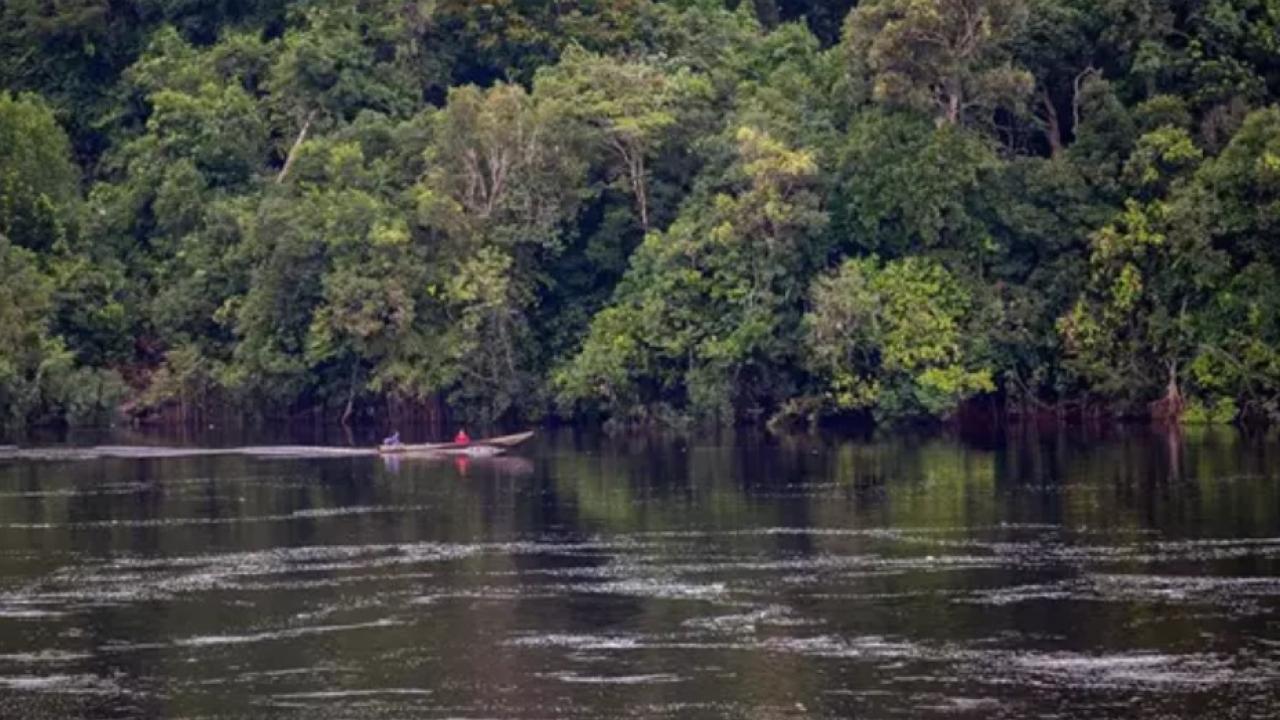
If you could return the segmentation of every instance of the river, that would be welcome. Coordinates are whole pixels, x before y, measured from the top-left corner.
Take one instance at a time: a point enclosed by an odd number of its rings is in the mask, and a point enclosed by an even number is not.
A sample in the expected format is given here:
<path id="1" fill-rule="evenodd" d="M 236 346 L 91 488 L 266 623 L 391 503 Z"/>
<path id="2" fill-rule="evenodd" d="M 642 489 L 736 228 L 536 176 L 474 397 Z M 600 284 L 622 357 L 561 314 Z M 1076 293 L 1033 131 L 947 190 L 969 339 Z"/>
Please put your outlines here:
<path id="1" fill-rule="evenodd" d="M 1173 436 L 1132 427 L 1089 436 L 1067 432 L 967 441 L 944 435 L 886 435 L 876 439 L 728 434 L 696 441 L 659 437 L 608 439 L 567 431 L 542 434 L 521 451 L 502 458 L 419 460 L 297 451 L 210 455 L 135 446 L 129 453 L 0 451 L 0 718 L 1062 718 L 1274 718 L 1280 716 L 1280 444 L 1224 431 Z"/>

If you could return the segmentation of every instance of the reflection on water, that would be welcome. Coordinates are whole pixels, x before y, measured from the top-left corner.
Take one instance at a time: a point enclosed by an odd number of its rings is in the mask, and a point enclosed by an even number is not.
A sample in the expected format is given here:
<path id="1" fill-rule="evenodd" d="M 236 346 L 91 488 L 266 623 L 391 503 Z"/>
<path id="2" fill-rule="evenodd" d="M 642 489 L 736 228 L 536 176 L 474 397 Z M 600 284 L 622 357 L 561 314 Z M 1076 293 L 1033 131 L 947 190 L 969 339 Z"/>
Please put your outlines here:
<path id="1" fill-rule="evenodd" d="M 563 433 L 539 439 L 517 455 L 481 459 L 386 459 L 359 453 L 119 450 L 0 454 L 0 717 L 414 717 L 619 718 L 652 717 L 1273 718 L 1280 712 L 1280 477 L 1280 445 L 1224 434 L 1176 439 L 1131 431 L 1091 441 L 1060 435 L 971 444 L 944 438 L 892 437 L 877 441 L 725 437 L 692 444 L 655 438 L 603 441 Z"/>

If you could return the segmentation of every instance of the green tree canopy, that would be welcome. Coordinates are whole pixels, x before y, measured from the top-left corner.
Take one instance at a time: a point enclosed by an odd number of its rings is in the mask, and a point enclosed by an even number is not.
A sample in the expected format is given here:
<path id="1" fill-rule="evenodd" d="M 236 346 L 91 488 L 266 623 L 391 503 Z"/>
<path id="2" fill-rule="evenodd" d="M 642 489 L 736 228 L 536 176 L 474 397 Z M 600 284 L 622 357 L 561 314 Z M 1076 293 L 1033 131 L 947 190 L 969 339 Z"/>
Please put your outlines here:
<path id="1" fill-rule="evenodd" d="M 804 318 L 809 367 L 822 381 L 830 402 L 838 408 L 871 410 L 884 417 L 944 415 L 973 394 L 994 389 L 991 369 L 977 362 L 972 344 L 963 335 L 969 303 L 961 286 L 940 265 L 910 257 L 881 266 L 875 258 L 846 261 L 836 272 L 817 278 L 812 291 L 811 311 Z"/>
<path id="2" fill-rule="evenodd" d="M 16 96 L 0 91 L 0 233 L 19 245 L 36 251 L 49 251 L 67 232 L 66 224 L 74 221 L 77 214 L 79 173 L 71 159 L 69 141 L 48 106 L 35 96 Z"/>

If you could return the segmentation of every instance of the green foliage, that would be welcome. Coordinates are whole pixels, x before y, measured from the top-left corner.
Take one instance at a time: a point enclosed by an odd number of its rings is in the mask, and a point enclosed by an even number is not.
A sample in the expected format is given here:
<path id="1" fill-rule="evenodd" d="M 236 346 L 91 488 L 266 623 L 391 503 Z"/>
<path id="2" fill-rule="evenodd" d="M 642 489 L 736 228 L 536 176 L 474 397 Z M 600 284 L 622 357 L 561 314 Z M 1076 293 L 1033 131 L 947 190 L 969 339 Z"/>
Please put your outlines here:
<path id="1" fill-rule="evenodd" d="M 789 365 L 794 364 L 794 322 L 802 287 L 797 282 L 817 258 L 816 234 L 826 222 L 813 187 L 818 167 L 811 152 L 790 148 L 763 132 L 744 125 L 733 133 L 739 156 L 725 187 L 703 203 L 690 204 L 665 233 L 651 233 L 633 256 L 632 263 L 610 306 L 596 316 L 580 353 L 555 376 L 561 401 L 636 416 L 637 405 L 674 400 L 675 405 L 697 416 L 731 418 L 736 411 L 776 403 Z"/>
<path id="2" fill-rule="evenodd" d="M 1137 401 L 1193 393 L 1191 408 L 1215 407 L 1223 400 L 1252 414 L 1273 416 L 1275 404 L 1275 329 L 1269 319 L 1275 306 L 1273 253 L 1267 241 L 1269 221 L 1255 224 L 1272 183 L 1266 164 L 1277 115 L 1273 109 L 1251 114 L 1226 150 L 1208 162 L 1183 131 L 1167 126 L 1142 137 L 1125 173 L 1166 198 L 1145 204 L 1130 200 L 1122 214 L 1093 237 L 1091 284 L 1075 307 L 1059 324 L 1069 353 L 1067 363 L 1099 393 Z"/>
<path id="3" fill-rule="evenodd" d="M 481 3 L 464 0 L 442 0 L 433 4 L 424 20 L 425 42 L 440 47 L 445 60 L 452 67 L 451 78 L 454 85 L 487 84 L 499 78 L 527 81 L 539 67 L 553 63 L 563 49 L 576 45 L 597 52 L 620 51 L 644 41 L 657 8 L 646 0 L 587 0 L 571 3 L 523 2 L 519 0 L 497 0 Z"/>
<path id="4" fill-rule="evenodd" d="M 1229 424 L 1239 416 L 1239 410 L 1235 402 L 1231 397 L 1217 399 L 1208 403 L 1197 400 L 1188 404 L 1181 419 L 1182 423 L 1189 425 Z"/>
<path id="5" fill-rule="evenodd" d="M 0 297 L 0 409 L 0 427 L 18 426 L 48 418 L 63 418 L 74 423 L 107 417 L 122 394 L 123 384 L 111 371 L 80 367 L 60 339 L 49 332 L 53 299 L 53 283 L 36 267 L 36 257 L 31 251 L 15 246 L 0 234 Z"/>
<path id="6" fill-rule="evenodd" d="M 449 105 L 436 116 L 435 141 L 427 152 L 428 171 L 415 188 L 417 218 L 423 231 L 439 243 L 438 261 L 445 274 L 437 282 L 432 299 L 438 306 L 446 329 L 433 360 L 419 359 L 418 363 L 430 363 L 434 380 L 415 394 L 446 393 L 478 419 L 491 420 L 503 415 L 522 398 L 530 398 L 536 386 L 531 370 L 538 363 L 540 339 L 532 333 L 530 317 L 542 289 L 550 282 L 541 269 L 563 249 L 566 227 L 583 200 L 586 168 L 581 143 L 563 131 L 565 120 L 551 103 L 542 103 L 516 85 L 499 84 L 486 90 L 468 86 L 451 91 Z"/>
<path id="7" fill-rule="evenodd" d="M 942 416 L 952 412 L 960 402 L 976 393 L 994 391 L 991 369 L 976 363 L 971 342 L 964 341 L 963 330 L 970 302 L 961 286 L 938 264 L 913 257 L 895 261 L 882 266 L 875 257 L 846 261 L 835 273 L 818 277 L 813 286 L 810 312 L 804 318 L 807 364 L 820 381 L 829 403 L 839 410 L 873 410 L 878 417 Z"/>
<path id="8" fill-rule="evenodd" d="M 75 221 L 78 196 L 78 172 L 71 160 L 68 138 L 45 103 L 35 96 L 13 96 L 7 92 L 0 92 L 0 233 L 21 246 L 38 251 L 49 251 L 65 237 L 67 225 Z"/>
<path id="9" fill-rule="evenodd" d="M 1197 295 L 1194 281 L 1186 276 L 1197 248 L 1186 246 L 1168 234 L 1170 208 L 1162 202 L 1145 205 L 1130 200 L 1122 214 L 1092 237 L 1091 278 L 1088 291 L 1059 322 L 1067 354 L 1067 365 L 1099 393 L 1134 400 L 1152 400 L 1169 381 L 1176 385 L 1179 369 L 1188 361 L 1194 349 L 1188 312 Z"/>
<path id="10" fill-rule="evenodd" d="M 449 105 L 436 116 L 436 135 L 427 158 L 428 172 L 416 190 L 420 222 L 473 247 L 487 240 L 506 246 L 529 243 L 550 247 L 555 245 L 557 227 L 575 212 L 585 172 L 578 148 L 562 133 L 561 119 L 544 105 L 536 102 L 520 86 L 499 84 L 485 91 L 470 85 L 451 91 Z"/>
<path id="11" fill-rule="evenodd" d="M 873 110 L 860 115 L 850 126 L 840 157 L 840 180 L 836 203 L 836 227 L 862 251 L 892 256 L 937 249 L 978 250 L 985 230 L 977 215 L 981 192 L 991 172 L 999 167 L 997 159 L 983 139 L 964 130 L 948 126 L 936 128 L 918 116 L 885 113 Z"/>
<path id="12" fill-rule="evenodd" d="M 145 390 L 138 399 L 138 407 L 159 410 L 176 403 L 182 413 L 189 409 L 199 409 L 208 407 L 219 388 L 216 378 L 216 372 L 209 359 L 204 356 L 200 348 L 194 345 L 182 345 L 167 351 L 162 365 L 151 377 Z"/>
<path id="13" fill-rule="evenodd" d="M 1276 242 L 1280 237 L 1280 114 L 1280 107 L 1273 106 L 1250 113 L 1223 152 L 1204 166 L 1197 179 L 1206 196 L 1203 200 L 1212 216 L 1212 227 L 1219 245 L 1230 250 L 1234 257 L 1263 259 L 1273 267 L 1280 263 L 1280 249 Z"/>
<path id="14" fill-rule="evenodd" d="M 1186 131 L 1170 125 L 1166 125 L 1140 136 L 1124 168 L 1124 178 L 1140 197 L 1166 194 L 1170 184 L 1186 171 L 1195 169 L 1203 159 L 1203 154 Z"/>
<path id="15" fill-rule="evenodd" d="M 362 7 L 346 3 L 322 3 L 297 8 L 294 27 L 286 33 L 264 81 L 275 109 L 286 125 L 291 121 L 300 127 L 309 117 L 334 122 L 352 120 L 360 110 L 373 110 L 392 115 L 406 115 L 415 108 L 421 93 L 414 76 L 414 50 L 404 37 L 408 30 L 396 4 L 371 2 Z"/>
<path id="16" fill-rule="evenodd" d="M 486 421 L 602 413 L 615 423 L 850 413 L 892 418 L 950 415 L 978 396 L 1017 409 L 1081 406 L 1199 420 L 1280 417 L 1280 14 L 1271 0 L 1213 0 L 1182 4 L 1080 0 L 868 0 L 860 3 L 595 0 L 574 3 L 358 0 L 196 3 L 11 0 L 0 12 L 0 402 L 5 424 L 95 421 L 117 408 L 190 418 L 215 405 L 273 415 L 313 410 L 370 418 L 388 400 L 448 404 L 451 414 Z"/>
<path id="17" fill-rule="evenodd" d="M 614 171 L 635 199 L 638 218 L 643 229 L 650 228 L 649 163 L 679 120 L 678 110 L 688 108 L 709 91 L 705 83 L 685 70 L 668 73 L 652 63 L 621 61 L 571 47 L 557 64 L 539 73 L 535 81 L 538 98 L 553 107 L 555 112 L 575 124 L 563 129 L 576 137 L 585 138 L 601 152 L 612 158 Z"/>
<path id="18" fill-rule="evenodd" d="M 1012 62 L 1009 51 L 1010 42 L 1022 33 L 1029 14 L 1024 0 L 876 0 L 860 4 L 847 18 L 844 41 L 853 72 L 864 77 L 871 98 L 891 105 L 914 109 L 931 114 L 943 123 L 990 122 L 990 114 L 997 108 L 1020 111 L 1035 82 L 1030 73 Z"/>
<path id="19" fill-rule="evenodd" d="M 29 251 L 14 246 L 4 236 L 0 236 L 0 269 L 5 279 L 0 286 L 0 390 L 1 406 L 6 408 L 5 424 L 22 422 L 39 401 L 41 371 L 48 355 L 58 350 L 56 342 L 48 337 L 48 319 L 51 293 L 50 284 L 35 268 L 35 256 Z"/>

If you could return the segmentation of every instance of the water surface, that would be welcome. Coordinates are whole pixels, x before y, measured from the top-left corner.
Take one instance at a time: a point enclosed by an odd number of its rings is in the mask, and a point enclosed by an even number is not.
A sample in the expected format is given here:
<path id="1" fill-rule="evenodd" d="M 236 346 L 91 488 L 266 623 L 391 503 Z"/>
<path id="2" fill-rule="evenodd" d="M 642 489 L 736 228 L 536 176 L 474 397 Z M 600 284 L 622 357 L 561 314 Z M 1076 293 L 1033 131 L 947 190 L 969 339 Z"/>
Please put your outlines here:
<path id="1" fill-rule="evenodd" d="M 543 437 L 515 455 L 497 459 L 403 460 L 293 448 L 213 454 L 169 450 L 0 452 L 0 717 L 45 718 L 664 718 L 1275 718 L 1280 712 L 1280 444 L 1224 433 L 1173 438 L 1141 428 L 1086 439 L 1067 433 L 970 442 L 944 437 L 766 439 L 731 435 L 694 442 L 656 438 L 603 441 L 566 432 Z"/>

